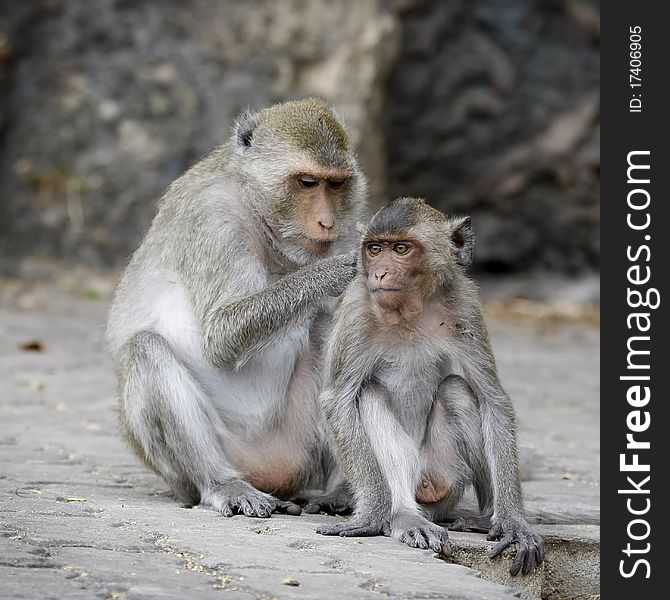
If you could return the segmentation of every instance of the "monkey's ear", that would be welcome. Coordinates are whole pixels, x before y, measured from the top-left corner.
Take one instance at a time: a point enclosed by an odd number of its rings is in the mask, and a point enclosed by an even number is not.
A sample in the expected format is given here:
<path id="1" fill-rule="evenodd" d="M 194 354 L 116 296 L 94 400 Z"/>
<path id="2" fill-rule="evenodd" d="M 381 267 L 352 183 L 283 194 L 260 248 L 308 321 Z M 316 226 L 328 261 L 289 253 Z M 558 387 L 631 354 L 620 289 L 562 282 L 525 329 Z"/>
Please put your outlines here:
<path id="1" fill-rule="evenodd" d="M 254 130 L 257 124 L 257 119 L 255 114 L 248 110 L 245 110 L 236 120 L 234 126 L 234 135 L 237 149 L 244 151 L 251 147 Z"/>
<path id="2" fill-rule="evenodd" d="M 448 230 L 453 254 L 457 263 L 463 266 L 468 266 L 472 263 L 475 238 L 470 216 L 454 218 L 449 221 Z"/>

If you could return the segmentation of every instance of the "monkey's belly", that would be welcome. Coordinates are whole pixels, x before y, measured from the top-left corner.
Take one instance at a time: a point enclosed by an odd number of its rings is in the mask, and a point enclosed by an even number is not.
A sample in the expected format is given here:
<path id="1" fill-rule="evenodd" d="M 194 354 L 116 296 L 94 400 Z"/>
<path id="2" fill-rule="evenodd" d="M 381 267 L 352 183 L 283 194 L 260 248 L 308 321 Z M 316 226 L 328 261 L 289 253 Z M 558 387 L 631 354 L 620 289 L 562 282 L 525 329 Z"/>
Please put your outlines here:
<path id="1" fill-rule="evenodd" d="M 290 497 L 299 491 L 303 487 L 308 466 L 304 450 L 298 446 L 290 447 L 287 440 L 276 439 L 266 442 L 261 442 L 237 457 L 235 465 L 244 475 L 246 480 L 258 490 L 284 498 Z"/>
<path id="2" fill-rule="evenodd" d="M 449 494 L 449 488 L 444 480 L 431 474 L 431 475 L 424 473 L 421 475 L 416 492 L 416 501 L 422 504 L 430 504 L 438 502 L 444 499 Z"/>
<path id="3" fill-rule="evenodd" d="M 304 479 L 303 470 L 292 468 L 288 465 L 268 465 L 266 469 L 261 471 L 255 471 L 246 473 L 246 480 L 259 490 L 283 498 L 287 498 L 298 492 L 302 486 Z"/>

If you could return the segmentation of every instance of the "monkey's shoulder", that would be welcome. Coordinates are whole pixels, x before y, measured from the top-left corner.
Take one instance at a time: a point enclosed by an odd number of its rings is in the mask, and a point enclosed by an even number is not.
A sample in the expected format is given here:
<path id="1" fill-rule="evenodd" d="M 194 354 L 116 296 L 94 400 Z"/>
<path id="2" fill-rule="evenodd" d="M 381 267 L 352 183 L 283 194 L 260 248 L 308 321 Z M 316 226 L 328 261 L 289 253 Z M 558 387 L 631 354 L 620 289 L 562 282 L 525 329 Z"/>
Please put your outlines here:
<path id="1" fill-rule="evenodd" d="M 439 300 L 435 300 L 426 304 L 421 313 L 409 329 L 412 337 L 427 343 L 432 343 L 440 347 L 447 344 L 459 343 L 475 333 L 479 326 L 477 315 Z"/>

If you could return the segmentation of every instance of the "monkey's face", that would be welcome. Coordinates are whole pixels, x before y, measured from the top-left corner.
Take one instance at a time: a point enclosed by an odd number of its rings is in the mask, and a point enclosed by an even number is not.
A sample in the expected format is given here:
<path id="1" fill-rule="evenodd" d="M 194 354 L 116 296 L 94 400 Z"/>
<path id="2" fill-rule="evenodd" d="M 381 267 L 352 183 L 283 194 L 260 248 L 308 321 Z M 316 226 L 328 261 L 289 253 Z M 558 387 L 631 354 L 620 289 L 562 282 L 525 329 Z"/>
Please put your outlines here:
<path id="1" fill-rule="evenodd" d="M 375 239 L 367 239 L 363 244 L 363 262 L 367 279 L 367 286 L 372 302 L 385 310 L 393 310 L 403 312 L 421 307 L 426 290 L 426 252 L 424 247 L 418 240 L 402 236 L 403 237 L 382 237 Z"/>
<path id="2" fill-rule="evenodd" d="M 264 220 L 274 238 L 274 247 L 295 263 L 305 264 L 330 252 L 344 252 L 333 244 L 340 239 L 345 244 L 364 205 L 366 188 L 365 179 L 359 168 L 344 125 L 327 104 L 321 100 L 312 98 L 275 105 L 254 113 L 246 113 L 237 120 L 233 140 L 234 150 L 232 158 L 257 212 Z"/>
<path id="3" fill-rule="evenodd" d="M 345 170 L 334 168 L 311 169 L 289 175 L 288 185 L 293 215 L 297 227 L 288 233 L 290 238 L 296 243 L 307 250 L 319 254 L 327 252 L 331 245 L 338 237 L 339 222 L 344 208 L 350 182 L 350 174 Z"/>

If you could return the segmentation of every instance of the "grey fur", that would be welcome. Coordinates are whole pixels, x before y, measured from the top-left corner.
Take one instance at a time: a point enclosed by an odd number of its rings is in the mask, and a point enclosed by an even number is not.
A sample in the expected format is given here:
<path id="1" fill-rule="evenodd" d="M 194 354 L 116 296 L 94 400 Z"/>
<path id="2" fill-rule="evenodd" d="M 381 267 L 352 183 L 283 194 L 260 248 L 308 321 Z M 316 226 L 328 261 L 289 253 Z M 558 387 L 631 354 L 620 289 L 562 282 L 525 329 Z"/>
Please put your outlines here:
<path id="1" fill-rule="evenodd" d="M 161 475 L 183 501 L 207 505 L 229 516 L 236 512 L 262 517 L 291 506 L 273 495 L 288 498 L 305 486 L 324 486 L 328 476 L 338 477 L 331 462 L 320 459 L 328 454 L 317 402 L 320 379 L 319 351 L 330 319 L 331 297 L 340 295 L 355 273 L 354 225 L 364 206 L 366 184 L 346 137 L 346 131 L 323 101 L 311 99 L 274 106 L 239 118 L 229 141 L 211 152 L 169 187 L 148 233 L 131 260 L 115 292 L 108 320 L 107 339 L 118 377 L 122 424 L 129 442 L 141 458 Z M 345 201 L 337 209 L 338 236 L 323 259 L 294 241 L 300 234 L 285 178 L 303 165 L 323 164 L 322 157 L 330 156 L 352 176 Z M 325 150 L 317 156 L 310 148 L 320 141 Z M 262 491 L 250 484 L 261 480 Z"/>
<path id="2" fill-rule="evenodd" d="M 503 538 L 492 550 L 491 556 L 498 556 L 506 546 L 516 543 L 518 549 L 510 573 L 527 572 L 544 559 L 543 541 L 529 528 L 524 516 L 518 463 L 515 415 L 511 401 L 500 384 L 476 285 L 468 278 L 454 249 L 465 244 L 453 240 L 454 231 L 466 231 L 465 240 L 473 240 L 469 219 L 448 219 L 419 199 L 403 198 L 378 213 L 363 236 L 364 244 L 388 233 L 417 240 L 424 246 L 433 286 L 425 298 L 422 313 L 411 321 L 385 325 L 376 318 L 367 284 L 366 261 L 361 252 L 358 273 L 342 297 L 326 352 L 324 389 L 320 398 L 339 462 L 355 496 L 356 508 L 350 521 L 317 530 L 322 534 L 357 535 L 389 534 L 410 545 L 450 554 L 447 532 L 432 522 L 446 520 L 468 484 L 474 485 L 483 514 L 492 518 L 491 538 Z M 432 466 L 447 485 L 446 495 L 436 503 L 418 505 L 415 492 L 422 471 Z M 402 223 L 393 223 L 392 214 L 402 215 Z"/>

